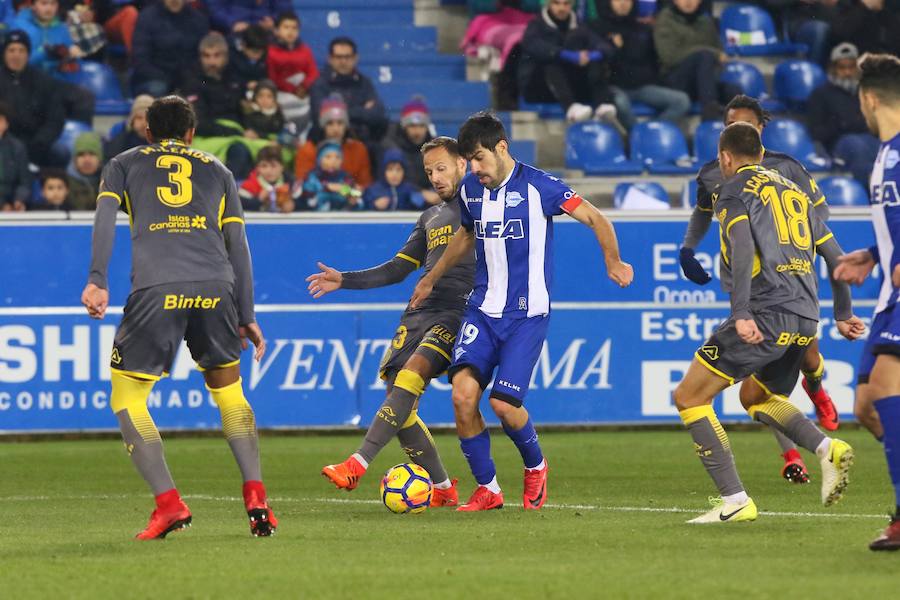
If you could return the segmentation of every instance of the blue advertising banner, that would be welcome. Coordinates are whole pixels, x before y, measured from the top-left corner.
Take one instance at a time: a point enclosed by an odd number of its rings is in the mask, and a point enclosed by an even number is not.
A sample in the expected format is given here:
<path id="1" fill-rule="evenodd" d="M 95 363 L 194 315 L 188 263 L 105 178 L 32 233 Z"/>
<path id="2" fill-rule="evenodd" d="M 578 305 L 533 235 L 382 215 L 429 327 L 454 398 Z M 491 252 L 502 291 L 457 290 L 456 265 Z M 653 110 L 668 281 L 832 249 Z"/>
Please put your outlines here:
<path id="1" fill-rule="evenodd" d="M 554 306 L 547 342 L 534 372 L 527 404 L 537 423 L 623 423 L 678 422 L 670 396 L 699 345 L 728 313 L 728 303 L 716 280 L 701 288 L 682 278 L 678 264 L 678 249 L 686 224 L 686 212 L 650 220 L 644 215 L 613 215 L 624 257 L 635 267 L 635 283 L 623 291 L 606 279 L 599 250 L 590 230 L 563 218 L 556 224 Z M 248 224 L 255 271 L 259 321 L 268 339 L 268 354 L 256 364 L 246 352 L 242 366 L 245 388 L 262 428 L 365 426 L 384 396 L 384 385 L 377 377 L 378 365 L 414 284 L 413 278 L 394 287 L 365 291 L 339 291 L 316 301 L 307 296 L 305 278 L 320 260 L 339 269 L 360 269 L 390 258 L 404 242 L 415 218 L 399 214 L 390 220 L 354 218 L 349 222 L 319 219 L 260 220 Z M 69 222 L 0 222 L 0 247 L 5 257 L 0 270 L 0 432 L 113 430 L 117 426 L 109 408 L 109 352 L 129 285 L 130 253 L 127 224 L 119 227 L 110 279 L 113 307 L 104 322 L 90 320 L 79 305 L 90 253 L 90 220 Z M 184 345 L 168 377 L 157 384 L 149 401 L 158 426 L 168 429 L 206 429 L 219 427 L 219 416 Z M 840 339 L 830 315 L 830 291 L 822 264 L 819 268 L 823 306 L 820 330 L 822 351 L 828 361 L 825 384 L 843 415 L 851 417 L 856 364 L 862 345 Z M 871 226 L 862 212 L 835 215 L 830 224 L 845 250 L 872 244 Z M 435 380 L 423 400 L 420 412 L 428 423 L 453 422 L 448 384 Z M 724 421 L 746 420 L 734 387 L 723 395 L 717 408 Z M 873 280 L 854 292 L 858 315 L 869 320 L 878 283 Z M 697 254 L 711 272 L 718 261 L 718 238 L 712 231 Z M 801 389 L 792 398 L 804 411 L 813 411 Z"/>

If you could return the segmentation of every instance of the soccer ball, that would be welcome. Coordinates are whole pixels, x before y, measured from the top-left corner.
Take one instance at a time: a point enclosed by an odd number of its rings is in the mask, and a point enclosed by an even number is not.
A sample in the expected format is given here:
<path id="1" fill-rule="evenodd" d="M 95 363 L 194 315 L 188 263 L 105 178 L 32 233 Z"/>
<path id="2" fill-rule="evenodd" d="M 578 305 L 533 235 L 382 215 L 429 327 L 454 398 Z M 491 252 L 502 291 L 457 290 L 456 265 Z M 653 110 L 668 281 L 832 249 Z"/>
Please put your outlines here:
<path id="1" fill-rule="evenodd" d="M 411 463 L 403 463 L 390 468 L 385 474 L 381 481 L 380 490 L 381 498 L 384 504 L 390 511 L 400 514 L 410 513 L 415 514 L 423 512 L 430 506 L 433 490 L 433 484 L 427 471 L 421 466 Z"/>

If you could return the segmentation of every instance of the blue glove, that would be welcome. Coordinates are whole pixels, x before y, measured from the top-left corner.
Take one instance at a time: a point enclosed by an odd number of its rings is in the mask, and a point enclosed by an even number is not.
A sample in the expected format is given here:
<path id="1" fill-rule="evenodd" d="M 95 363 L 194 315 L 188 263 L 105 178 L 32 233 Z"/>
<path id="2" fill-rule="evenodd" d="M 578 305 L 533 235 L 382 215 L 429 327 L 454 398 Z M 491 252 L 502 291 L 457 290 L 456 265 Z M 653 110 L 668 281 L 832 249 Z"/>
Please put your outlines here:
<path id="1" fill-rule="evenodd" d="M 702 285 L 709 283 L 712 278 L 703 268 L 699 262 L 695 257 L 694 249 L 683 246 L 680 250 L 680 264 L 683 272 L 688 279 L 697 284 Z"/>
<path id="2" fill-rule="evenodd" d="M 598 50 L 593 50 L 588 53 L 589 61 L 598 61 L 602 60 L 604 55 L 602 51 Z"/>
<path id="3" fill-rule="evenodd" d="M 868 247 L 868 251 L 873 258 L 876 263 L 880 263 L 880 255 L 879 250 L 877 245 L 875 245 L 869 248 Z"/>
<path id="4" fill-rule="evenodd" d="M 573 50 L 561 50 L 559 53 L 559 57 L 563 60 L 575 64 L 579 64 L 580 58 L 580 52 Z"/>

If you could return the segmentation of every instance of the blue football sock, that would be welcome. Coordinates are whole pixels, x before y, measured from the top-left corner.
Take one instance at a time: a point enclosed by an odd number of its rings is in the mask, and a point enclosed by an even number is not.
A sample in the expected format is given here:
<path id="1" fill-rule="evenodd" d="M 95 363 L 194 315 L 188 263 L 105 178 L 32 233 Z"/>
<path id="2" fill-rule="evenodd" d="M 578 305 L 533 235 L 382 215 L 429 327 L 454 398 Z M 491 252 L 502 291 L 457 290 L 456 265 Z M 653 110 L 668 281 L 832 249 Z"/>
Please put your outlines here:
<path id="1" fill-rule="evenodd" d="M 495 465 L 491 455 L 490 438 L 489 431 L 486 429 L 477 435 L 469 438 L 460 438 L 460 447 L 469 464 L 471 471 L 479 485 L 486 485 L 492 481 L 496 474 Z"/>
<path id="2" fill-rule="evenodd" d="M 874 402 L 874 406 L 880 417 L 884 433 L 883 438 L 884 448 L 890 477 L 895 490 L 897 508 L 900 512 L 900 395 L 883 398 Z"/>
<path id="3" fill-rule="evenodd" d="M 539 443 L 537 434 L 530 418 L 520 430 L 513 430 L 504 425 L 504 431 L 514 443 L 518 449 L 521 455 L 526 468 L 534 468 L 540 465 L 544 458 Z"/>

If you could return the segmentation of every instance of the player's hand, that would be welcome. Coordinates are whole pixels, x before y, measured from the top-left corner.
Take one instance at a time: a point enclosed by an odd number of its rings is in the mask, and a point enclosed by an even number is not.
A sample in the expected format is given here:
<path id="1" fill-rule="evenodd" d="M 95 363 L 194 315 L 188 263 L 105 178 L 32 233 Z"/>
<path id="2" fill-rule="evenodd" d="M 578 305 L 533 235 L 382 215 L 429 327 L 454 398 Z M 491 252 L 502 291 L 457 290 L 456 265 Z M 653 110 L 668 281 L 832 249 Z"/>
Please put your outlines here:
<path id="1" fill-rule="evenodd" d="M 82 303 L 86 308 L 90 317 L 96 319 L 103 319 L 109 304 L 109 294 L 108 290 L 100 288 L 92 283 L 88 283 L 84 289 L 81 298 Z"/>
<path id="2" fill-rule="evenodd" d="M 417 308 L 430 296 L 433 289 L 433 283 L 429 277 L 425 276 L 417 283 L 409 304 L 409 307 L 413 309 Z"/>
<path id="3" fill-rule="evenodd" d="M 241 340 L 241 345 L 243 350 L 248 349 L 248 338 L 255 348 L 254 358 L 258 363 L 265 354 L 266 348 L 266 343 L 261 330 L 257 323 L 253 322 L 243 326 L 239 326 L 239 333 Z"/>
<path id="4" fill-rule="evenodd" d="M 877 263 L 867 249 L 861 249 L 839 257 L 840 264 L 836 267 L 833 275 L 837 280 L 856 285 L 861 285 L 871 273 Z"/>
<path id="5" fill-rule="evenodd" d="M 607 264 L 607 271 L 609 278 L 622 288 L 629 286 L 631 284 L 634 275 L 632 266 L 628 263 L 618 260 Z"/>
<path id="6" fill-rule="evenodd" d="M 895 266 L 892 275 L 892 283 L 894 288 L 900 288 L 900 264 Z"/>
<path id="7" fill-rule="evenodd" d="M 736 329 L 739 336 L 745 343 L 752 344 L 760 344 L 764 339 L 755 322 L 753 319 L 736 319 Z"/>
<path id="8" fill-rule="evenodd" d="M 851 316 L 850 318 L 844 321 L 837 321 L 836 323 L 839 333 L 846 339 L 852 341 L 861 337 L 865 332 L 865 325 L 857 316 Z"/>
<path id="9" fill-rule="evenodd" d="M 341 272 L 318 261 L 317 266 L 321 272 L 311 274 L 307 278 L 309 294 L 317 299 L 328 293 L 341 289 L 343 276 Z"/>
<path id="10" fill-rule="evenodd" d="M 695 253 L 694 248 L 682 247 L 679 253 L 680 265 L 685 276 L 691 281 L 700 285 L 705 285 L 710 282 L 712 278 L 705 270 L 700 263 L 695 257 Z"/>

